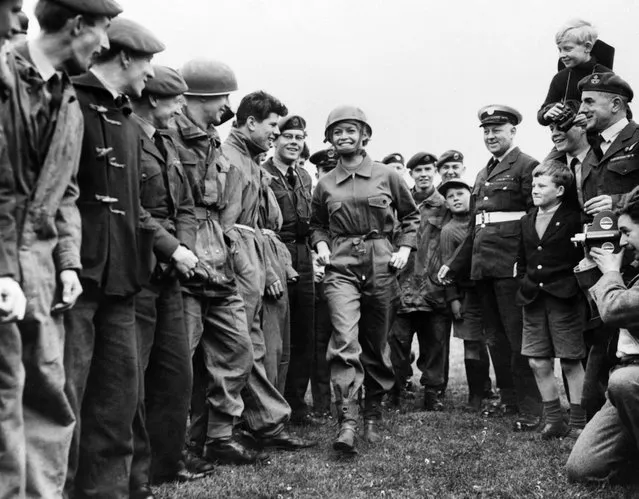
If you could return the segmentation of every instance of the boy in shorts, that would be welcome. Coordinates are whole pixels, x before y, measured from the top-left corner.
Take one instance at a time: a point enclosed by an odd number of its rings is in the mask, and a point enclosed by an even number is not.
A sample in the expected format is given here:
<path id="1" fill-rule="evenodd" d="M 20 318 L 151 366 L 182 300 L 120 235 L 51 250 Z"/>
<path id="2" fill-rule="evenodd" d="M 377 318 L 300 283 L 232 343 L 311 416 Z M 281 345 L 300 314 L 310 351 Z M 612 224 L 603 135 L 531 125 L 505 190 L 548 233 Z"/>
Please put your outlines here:
<path id="1" fill-rule="evenodd" d="M 575 266 L 583 256 L 581 250 L 575 247 L 570 239 L 573 235 L 581 230 L 580 212 L 562 199 L 574 180 L 574 175 L 564 163 L 548 159 L 534 169 L 532 195 L 535 208 L 521 219 L 522 243 L 517 267 L 522 279 L 517 298 L 523 305 L 523 322 L 522 355 L 528 358 L 541 394 L 546 418 L 546 423 L 541 432 L 542 439 L 562 438 L 570 435 L 576 438 L 585 425 L 586 419 L 581 403 L 584 371 L 581 361 L 586 355 L 583 334 L 586 323 L 586 304 L 573 272 Z M 558 387 L 554 374 L 553 358 L 559 358 L 570 392 L 570 418 L 568 426 L 564 421 L 559 399 Z"/>
<path id="2" fill-rule="evenodd" d="M 469 391 L 467 409 L 474 412 L 479 412 L 486 390 L 490 391 L 489 364 L 489 357 L 484 335 L 480 300 L 472 280 L 460 280 L 459 282 L 446 288 L 446 297 L 453 316 L 453 334 L 464 341 L 464 361 Z M 450 259 L 467 235 L 470 218 L 469 208 L 471 195 L 471 186 L 459 178 L 449 178 L 437 189 L 445 200 L 446 206 L 452 215 L 452 219 L 441 228 L 440 245 L 443 261 Z"/>

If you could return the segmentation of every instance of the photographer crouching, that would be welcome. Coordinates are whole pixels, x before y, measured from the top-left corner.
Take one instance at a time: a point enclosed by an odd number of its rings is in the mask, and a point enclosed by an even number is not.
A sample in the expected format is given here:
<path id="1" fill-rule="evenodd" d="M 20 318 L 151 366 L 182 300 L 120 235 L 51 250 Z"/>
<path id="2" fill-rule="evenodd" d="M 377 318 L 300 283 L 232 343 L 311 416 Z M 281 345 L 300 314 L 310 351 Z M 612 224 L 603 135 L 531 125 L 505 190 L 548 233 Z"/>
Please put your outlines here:
<path id="1" fill-rule="evenodd" d="M 623 482 L 627 477 L 631 462 L 639 459 L 639 276 L 633 278 L 626 285 L 620 272 L 624 251 L 633 251 L 636 264 L 639 260 L 639 187 L 635 187 L 622 202 L 619 211 L 618 227 L 621 234 L 620 245 L 622 250 L 617 253 L 607 252 L 599 248 L 592 248 L 589 254 L 603 274 L 589 292 L 596 303 L 602 320 L 607 325 L 619 328 L 619 337 L 616 350 L 616 363 L 610 375 L 605 405 L 586 426 L 576 442 L 566 465 L 569 481 L 603 481 L 615 478 Z"/>

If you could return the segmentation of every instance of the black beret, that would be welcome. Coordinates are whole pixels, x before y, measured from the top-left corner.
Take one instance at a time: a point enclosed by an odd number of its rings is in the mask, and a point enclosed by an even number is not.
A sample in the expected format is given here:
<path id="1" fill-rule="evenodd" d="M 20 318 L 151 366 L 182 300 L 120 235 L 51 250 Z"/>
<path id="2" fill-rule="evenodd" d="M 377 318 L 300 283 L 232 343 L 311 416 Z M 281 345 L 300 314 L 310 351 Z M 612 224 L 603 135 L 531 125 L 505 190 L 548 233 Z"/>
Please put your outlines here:
<path id="1" fill-rule="evenodd" d="M 410 158 L 406 166 L 409 170 L 413 170 L 416 166 L 431 164 L 436 164 L 438 158 L 434 155 L 426 152 L 418 152 Z"/>
<path id="2" fill-rule="evenodd" d="M 441 195 L 445 197 L 449 189 L 454 188 L 464 188 L 472 192 L 472 188 L 468 183 L 461 179 L 452 179 L 443 183 L 438 187 L 438 191 Z"/>
<path id="3" fill-rule="evenodd" d="M 436 165 L 438 169 L 447 162 L 463 162 L 464 157 L 462 153 L 458 151 L 454 150 L 449 150 L 444 152 L 437 162 Z"/>
<path id="4" fill-rule="evenodd" d="M 110 43 L 129 49 L 135 52 L 151 55 L 161 52 L 165 49 L 165 45 L 149 30 L 136 22 L 126 18 L 116 17 L 112 22 L 107 31 Z"/>
<path id="5" fill-rule="evenodd" d="M 119 4 L 112 0 L 52 0 L 53 2 L 63 6 L 75 12 L 98 16 L 115 17 L 122 13 L 122 9 Z"/>
<path id="6" fill-rule="evenodd" d="M 148 80 L 146 84 L 145 91 L 151 94 L 164 97 L 172 97 L 183 94 L 188 88 L 185 81 L 176 70 L 165 66 L 159 66 L 153 65 L 154 77 Z"/>
<path id="7" fill-rule="evenodd" d="M 336 152 L 331 148 L 328 149 L 320 150 L 314 153 L 310 156 L 309 161 L 315 165 L 320 168 L 329 169 L 334 168 L 337 164 L 337 160 L 338 160 Z"/>
<path id="8" fill-rule="evenodd" d="M 501 105 L 489 105 L 481 108 L 478 112 L 478 117 L 481 123 L 480 127 L 490 125 L 510 123 L 516 126 L 522 122 L 522 115 L 515 109 L 509 106 Z"/>
<path id="9" fill-rule="evenodd" d="M 578 83 L 578 90 L 582 92 L 587 91 L 594 91 L 614 94 L 626 97 L 630 103 L 632 100 L 634 94 L 629 84 L 619 76 L 612 72 L 605 72 L 601 73 L 594 73 L 581 79 Z"/>
<path id="10" fill-rule="evenodd" d="M 382 159 L 382 163 L 387 164 L 397 163 L 401 163 L 403 165 L 405 164 L 403 156 L 399 153 L 393 153 L 386 156 Z"/>
<path id="11" fill-rule="evenodd" d="M 303 118 L 298 115 L 290 115 L 279 119 L 278 127 L 281 133 L 287 130 L 298 130 L 305 131 L 306 126 L 306 122 Z"/>

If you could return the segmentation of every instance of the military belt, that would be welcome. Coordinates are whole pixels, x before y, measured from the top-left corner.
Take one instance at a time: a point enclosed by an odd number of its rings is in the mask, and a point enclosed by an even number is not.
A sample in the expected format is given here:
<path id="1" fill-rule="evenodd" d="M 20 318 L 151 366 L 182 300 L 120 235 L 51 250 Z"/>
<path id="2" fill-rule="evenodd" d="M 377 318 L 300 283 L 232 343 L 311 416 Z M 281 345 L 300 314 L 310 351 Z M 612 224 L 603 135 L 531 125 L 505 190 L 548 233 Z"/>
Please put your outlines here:
<path id="1" fill-rule="evenodd" d="M 482 211 L 476 215 L 475 220 L 475 224 L 478 225 L 485 226 L 486 224 L 516 221 L 520 220 L 526 213 L 525 211 L 501 212 L 488 212 Z"/>

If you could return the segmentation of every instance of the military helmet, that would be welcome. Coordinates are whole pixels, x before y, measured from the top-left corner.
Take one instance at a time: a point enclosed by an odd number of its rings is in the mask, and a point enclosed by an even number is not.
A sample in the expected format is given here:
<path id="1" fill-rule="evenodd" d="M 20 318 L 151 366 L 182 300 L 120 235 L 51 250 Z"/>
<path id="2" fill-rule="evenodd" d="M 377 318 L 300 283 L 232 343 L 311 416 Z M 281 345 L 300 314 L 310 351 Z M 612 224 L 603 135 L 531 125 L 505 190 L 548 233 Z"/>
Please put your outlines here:
<path id="1" fill-rule="evenodd" d="M 329 129 L 335 124 L 339 122 L 348 120 L 360 122 L 364 127 L 365 125 L 369 138 L 372 136 L 372 129 L 364 112 L 359 108 L 354 106 L 344 105 L 345 106 L 340 106 L 332 110 L 328 116 L 325 128 L 325 142 L 329 142 Z"/>
<path id="2" fill-rule="evenodd" d="M 227 65 L 219 61 L 208 59 L 193 59 L 184 64 L 180 71 L 188 86 L 185 95 L 200 96 L 217 96 L 226 95 L 238 89 L 237 79 L 231 68 Z"/>

